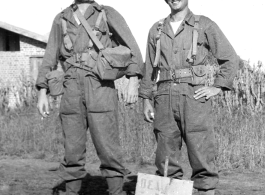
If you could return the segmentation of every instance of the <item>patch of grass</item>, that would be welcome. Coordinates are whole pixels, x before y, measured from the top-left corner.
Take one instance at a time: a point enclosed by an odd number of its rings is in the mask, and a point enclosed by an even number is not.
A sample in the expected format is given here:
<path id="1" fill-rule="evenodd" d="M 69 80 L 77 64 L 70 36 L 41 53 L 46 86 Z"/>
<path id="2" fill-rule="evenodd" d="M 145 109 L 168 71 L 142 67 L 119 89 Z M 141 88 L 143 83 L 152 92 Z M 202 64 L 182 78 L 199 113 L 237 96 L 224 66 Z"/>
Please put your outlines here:
<path id="1" fill-rule="evenodd" d="M 231 169 L 238 168 L 248 169 L 263 168 L 265 167 L 265 127 L 265 115 L 261 113 L 256 115 L 252 115 L 248 114 L 244 115 L 240 112 L 233 113 L 232 116 L 227 110 L 223 109 L 216 112 L 216 122 L 215 131 L 218 154 L 217 158 L 217 162 L 220 168 L 227 168 Z"/>
<path id="2" fill-rule="evenodd" d="M 28 109 L 17 112 L 11 112 L 2 117 L 0 121 L 0 129 L 1 134 L 0 145 L 1 146 L 0 151 L 2 155 L 18 156 L 23 157 L 30 156 L 37 158 L 42 158 L 50 156 L 56 157 L 57 156 L 62 156 L 63 151 L 62 142 L 63 142 L 61 134 L 60 126 L 60 122 L 57 116 L 58 114 L 54 112 L 49 118 L 42 120 L 39 114 L 37 113 L 36 108 L 33 107 Z"/>

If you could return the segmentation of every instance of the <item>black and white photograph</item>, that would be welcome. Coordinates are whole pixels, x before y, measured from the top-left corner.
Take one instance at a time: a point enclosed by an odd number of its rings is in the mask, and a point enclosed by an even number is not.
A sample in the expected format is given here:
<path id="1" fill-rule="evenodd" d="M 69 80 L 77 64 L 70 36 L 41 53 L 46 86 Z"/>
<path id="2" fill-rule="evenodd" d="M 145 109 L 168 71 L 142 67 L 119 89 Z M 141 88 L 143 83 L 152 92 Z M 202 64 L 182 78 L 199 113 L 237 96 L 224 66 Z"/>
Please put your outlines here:
<path id="1" fill-rule="evenodd" d="M 261 0 L 250 1 L 244 0 L 169 0 L 143 1 L 113 0 L 61 0 L 53 1 L 15 0 L 11 1 L 1 0 L 0 5 L 0 195 L 265 195 L 265 28 L 264 24 L 265 12 L 265 2 Z"/>

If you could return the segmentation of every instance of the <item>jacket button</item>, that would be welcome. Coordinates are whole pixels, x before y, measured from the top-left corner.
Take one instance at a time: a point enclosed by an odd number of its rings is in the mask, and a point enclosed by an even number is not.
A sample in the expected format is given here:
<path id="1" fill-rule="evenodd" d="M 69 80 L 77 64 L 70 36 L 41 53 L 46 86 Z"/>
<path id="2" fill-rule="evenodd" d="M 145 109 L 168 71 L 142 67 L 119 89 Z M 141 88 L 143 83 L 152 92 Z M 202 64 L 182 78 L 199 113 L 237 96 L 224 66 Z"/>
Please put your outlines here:
<path id="1" fill-rule="evenodd" d="M 178 50 L 176 50 L 178 49 L 174 50 L 174 54 L 177 54 Z"/>

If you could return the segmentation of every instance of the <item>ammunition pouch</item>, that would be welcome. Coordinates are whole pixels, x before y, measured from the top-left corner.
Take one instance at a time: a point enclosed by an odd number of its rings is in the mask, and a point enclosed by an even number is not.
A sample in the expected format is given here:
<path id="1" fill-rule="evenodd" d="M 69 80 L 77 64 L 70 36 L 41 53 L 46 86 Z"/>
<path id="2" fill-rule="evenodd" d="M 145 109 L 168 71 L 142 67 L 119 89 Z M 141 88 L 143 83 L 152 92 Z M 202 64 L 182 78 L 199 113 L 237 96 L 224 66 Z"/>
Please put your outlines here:
<path id="1" fill-rule="evenodd" d="M 62 71 L 56 70 L 54 70 L 46 74 L 46 78 L 48 82 L 48 85 L 50 93 L 51 96 L 55 96 L 62 95 L 63 93 L 63 85 L 64 77 L 65 73 Z"/>
<path id="2" fill-rule="evenodd" d="M 202 64 L 204 65 L 200 65 L 192 66 L 193 80 L 192 84 L 195 85 L 205 85 L 207 83 L 207 79 L 209 75 L 210 69 L 210 65 L 208 64 Z"/>

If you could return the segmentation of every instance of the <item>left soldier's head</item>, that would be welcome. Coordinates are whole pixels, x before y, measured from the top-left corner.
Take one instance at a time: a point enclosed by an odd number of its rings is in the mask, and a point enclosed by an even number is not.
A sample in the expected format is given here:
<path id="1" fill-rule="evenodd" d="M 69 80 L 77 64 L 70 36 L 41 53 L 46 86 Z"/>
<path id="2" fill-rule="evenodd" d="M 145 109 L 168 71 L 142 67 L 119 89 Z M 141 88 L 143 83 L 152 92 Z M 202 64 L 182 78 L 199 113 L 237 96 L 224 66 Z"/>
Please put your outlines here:
<path id="1" fill-rule="evenodd" d="M 188 0 L 165 0 L 168 5 L 170 6 L 171 10 L 177 11 L 181 11 L 188 7 Z"/>

